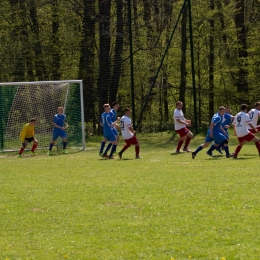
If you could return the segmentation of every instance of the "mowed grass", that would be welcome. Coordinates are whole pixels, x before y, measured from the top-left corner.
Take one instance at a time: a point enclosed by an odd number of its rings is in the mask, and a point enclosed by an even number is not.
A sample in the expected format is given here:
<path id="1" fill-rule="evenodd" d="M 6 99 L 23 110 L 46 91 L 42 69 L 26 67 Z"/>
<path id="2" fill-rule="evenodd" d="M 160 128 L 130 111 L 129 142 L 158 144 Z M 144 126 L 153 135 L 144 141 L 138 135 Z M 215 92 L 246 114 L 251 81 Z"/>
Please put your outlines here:
<path id="1" fill-rule="evenodd" d="M 259 158 L 255 147 L 252 143 L 244 146 L 238 160 L 228 159 L 223 156 L 211 158 L 205 154 L 206 149 L 200 152 L 193 161 L 190 153 L 173 155 L 178 139 L 169 133 L 154 135 L 140 136 L 142 160 L 134 160 L 134 146 L 125 152 L 123 160 L 103 160 L 98 155 L 99 142 L 90 142 L 86 151 L 65 155 L 59 155 L 48 157 L 44 151 L 37 157 L 16 158 L 12 155 L 0 158 L 0 183 L 1 187 L 0 220 L 0 259 L 163 259 L 227 259 L 260 259 L 260 183 Z M 204 136 L 197 136 L 192 142 L 190 148 L 194 149 L 203 142 Z M 237 141 L 232 136 L 230 150 L 234 150 Z M 122 139 L 119 144 L 120 149 L 123 145 Z"/>

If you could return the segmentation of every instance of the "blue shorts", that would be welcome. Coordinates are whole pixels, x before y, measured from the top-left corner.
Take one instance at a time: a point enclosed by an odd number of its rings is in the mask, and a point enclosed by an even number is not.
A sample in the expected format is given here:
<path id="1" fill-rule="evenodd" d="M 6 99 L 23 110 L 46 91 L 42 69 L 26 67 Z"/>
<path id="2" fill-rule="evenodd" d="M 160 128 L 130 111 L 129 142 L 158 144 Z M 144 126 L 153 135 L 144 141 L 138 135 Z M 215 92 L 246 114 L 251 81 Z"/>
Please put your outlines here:
<path id="1" fill-rule="evenodd" d="M 66 132 L 60 129 L 54 129 L 53 132 L 52 140 L 55 140 L 59 137 L 63 138 L 62 139 L 67 137 Z"/>
<path id="2" fill-rule="evenodd" d="M 210 144 L 213 140 L 215 144 L 219 144 L 225 140 L 227 139 L 227 137 L 223 135 L 223 134 L 219 132 L 217 133 L 213 133 L 213 138 L 210 137 L 210 131 L 208 131 L 207 136 L 205 142 L 205 143 L 209 142 Z"/>
<path id="3" fill-rule="evenodd" d="M 105 137 L 108 141 L 112 142 L 116 141 L 116 136 L 115 135 L 111 130 L 111 133 L 110 134 L 106 133 L 104 135 L 104 139 Z"/>
<path id="4" fill-rule="evenodd" d="M 118 134 L 118 130 L 117 132 L 116 128 L 112 128 L 112 130 L 115 136 L 119 135 Z"/>

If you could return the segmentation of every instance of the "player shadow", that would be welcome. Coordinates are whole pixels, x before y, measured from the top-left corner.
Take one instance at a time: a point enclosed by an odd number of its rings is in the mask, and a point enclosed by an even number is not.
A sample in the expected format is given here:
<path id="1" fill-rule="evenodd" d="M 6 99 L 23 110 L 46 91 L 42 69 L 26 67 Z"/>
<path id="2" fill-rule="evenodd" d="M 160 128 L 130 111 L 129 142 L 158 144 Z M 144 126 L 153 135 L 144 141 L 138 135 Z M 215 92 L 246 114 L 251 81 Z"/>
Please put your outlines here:
<path id="1" fill-rule="evenodd" d="M 245 156 L 258 157 L 257 154 L 242 154 Z"/>
<path id="2" fill-rule="evenodd" d="M 233 160 L 249 160 L 254 158 L 251 157 L 247 158 L 241 157 L 243 158 L 239 157 Z"/>
<path id="3" fill-rule="evenodd" d="M 187 152 L 177 153 L 174 152 L 169 155 L 175 155 L 173 156 L 178 155 L 187 154 Z"/>

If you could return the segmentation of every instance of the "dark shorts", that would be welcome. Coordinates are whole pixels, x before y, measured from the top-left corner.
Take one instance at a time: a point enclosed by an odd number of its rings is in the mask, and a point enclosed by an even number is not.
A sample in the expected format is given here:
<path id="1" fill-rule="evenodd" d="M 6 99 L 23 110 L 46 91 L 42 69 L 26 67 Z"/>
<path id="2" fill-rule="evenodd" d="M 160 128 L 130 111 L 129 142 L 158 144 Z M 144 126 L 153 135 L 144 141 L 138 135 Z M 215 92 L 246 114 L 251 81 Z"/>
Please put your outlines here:
<path id="1" fill-rule="evenodd" d="M 139 142 L 137 138 L 136 137 L 136 136 L 131 137 L 133 138 L 128 139 L 124 139 L 127 144 L 130 145 L 137 145 Z"/>
<path id="2" fill-rule="evenodd" d="M 242 137 L 238 137 L 238 140 L 241 144 L 241 142 L 245 141 L 249 142 L 254 139 L 255 136 L 250 132 L 251 133 L 249 133 L 246 135 Z"/>
<path id="3" fill-rule="evenodd" d="M 184 128 L 178 129 L 180 130 L 174 130 L 180 135 L 178 136 L 183 137 L 187 135 L 189 131 L 185 126 Z"/>
<path id="4" fill-rule="evenodd" d="M 28 143 L 32 142 L 35 138 L 33 137 L 29 137 L 31 138 L 25 138 L 25 139 Z"/>

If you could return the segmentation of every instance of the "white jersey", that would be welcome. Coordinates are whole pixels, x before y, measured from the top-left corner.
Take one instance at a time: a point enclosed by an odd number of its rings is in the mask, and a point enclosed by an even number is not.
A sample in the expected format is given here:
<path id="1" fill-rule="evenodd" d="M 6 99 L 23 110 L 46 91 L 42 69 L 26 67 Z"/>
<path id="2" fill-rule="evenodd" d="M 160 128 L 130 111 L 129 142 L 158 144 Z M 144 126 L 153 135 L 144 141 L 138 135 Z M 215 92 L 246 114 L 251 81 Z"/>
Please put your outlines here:
<path id="1" fill-rule="evenodd" d="M 174 111 L 173 117 L 174 119 L 175 130 L 179 130 L 186 127 L 186 124 L 182 124 L 177 121 L 177 119 L 179 119 L 183 121 L 185 121 L 184 115 L 182 111 L 183 110 L 178 110 L 177 107 Z"/>
<path id="2" fill-rule="evenodd" d="M 128 117 L 124 115 L 125 116 L 121 117 L 120 121 L 121 133 L 124 140 L 125 140 L 129 139 L 133 137 L 133 133 L 129 130 L 129 127 L 132 127 L 131 119 Z"/>
<path id="3" fill-rule="evenodd" d="M 241 137 L 245 136 L 249 133 L 251 133 L 248 130 L 248 124 L 251 123 L 251 120 L 248 114 L 244 112 L 239 112 L 235 117 L 235 118 L 232 124 L 235 125 L 235 126 L 237 137 Z"/>
<path id="4" fill-rule="evenodd" d="M 260 111 L 257 109 L 251 109 L 248 113 L 249 116 L 252 121 L 252 123 L 251 121 L 252 125 L 256 128 L 258 124 L 256 123 L 258 123 L 258 119 L 260 115 Z M 249 127 L 248 127 L 249 129 L 251 128 Z"/>

